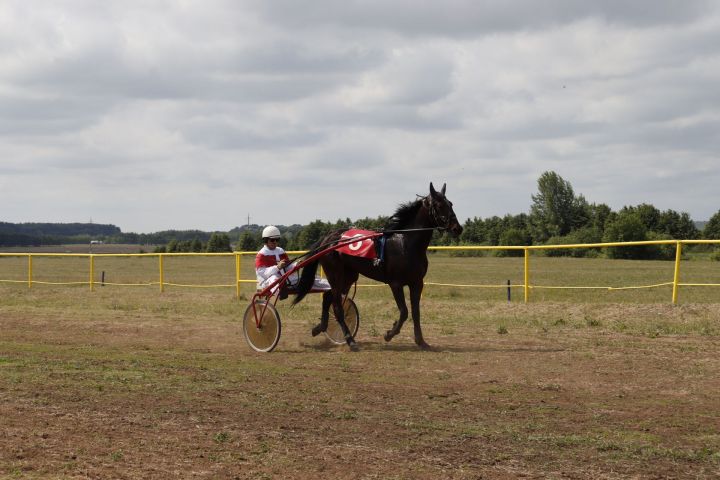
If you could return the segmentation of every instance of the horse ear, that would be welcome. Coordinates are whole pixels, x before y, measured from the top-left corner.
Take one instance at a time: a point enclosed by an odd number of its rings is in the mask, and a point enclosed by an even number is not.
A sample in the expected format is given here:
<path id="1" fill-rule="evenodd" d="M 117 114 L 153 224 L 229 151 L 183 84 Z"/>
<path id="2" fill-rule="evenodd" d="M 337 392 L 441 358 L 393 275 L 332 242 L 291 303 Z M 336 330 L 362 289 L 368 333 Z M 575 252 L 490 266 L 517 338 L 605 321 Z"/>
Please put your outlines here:
<path id="1" fill-rule="evenodd" d="M 436 196 L 437 194 L 431 181 L 430 184 L 430 192 L 431 196 Z"/>
<path id="2" fill-rule="evenodd" d="M 444 197 L 446 190 L 446 184 L 444 183 L 441 190 L 441 193 Z"/>

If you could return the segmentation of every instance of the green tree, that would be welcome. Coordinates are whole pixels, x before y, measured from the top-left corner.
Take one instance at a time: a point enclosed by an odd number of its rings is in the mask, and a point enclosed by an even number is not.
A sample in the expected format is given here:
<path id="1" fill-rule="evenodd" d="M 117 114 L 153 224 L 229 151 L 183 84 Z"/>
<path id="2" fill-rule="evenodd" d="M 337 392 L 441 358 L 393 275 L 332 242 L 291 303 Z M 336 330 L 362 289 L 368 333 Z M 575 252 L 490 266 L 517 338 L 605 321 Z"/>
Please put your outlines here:
<path id="1" fill-rule="evenodd" d="M 472 219 L 468 219 L 463 226 L 463 231 L 460 237 L 461 243 L 472 245 L 477 245 L 485 243 L 486 241 L 485 223 L 482 218 L 475 217 Z"/>
<path id="2" fill-rule="evenodd" d="M 674 260 L 676 255 L 676 244 L 649 245 L 645 247 L 646 255 L 646 259 L 663 260 Z M 649 231 L 647 235 L 647 240 L 673 240 L 672 236 L 666 233 L 662 233 Z"/>
<path id="3" fill-rule="evenodd" d="M 626 215 L 633 214 L 637 215 L 648 231 L 652 231 L 659 232 L 659 222 L 661 213 L 654 205 L 644 203 L 636 206 L 624 206 L 618 213 L 621 215 Z"/>
<path id="4" fill-rule="evenodd" d="M 239 237 L 236 249 L 240 251 L 254 251 L 260 248 L 260 241 L 255 235 L 248 231 L 244 231 Z"/>
<path id="5" fill-rule="evenodd" d="M 700 232 L 695 225 L 690 216 L 687 212 L 680 213 L 670 209 L 661 213 L 658 220 L 657 232 L 668 235 L 674 239 L 696 239 L 700 237 Z"/>
<path id="6" fill-rule="evenodd" d="M 497 216 L 493 216 L 485 220 L 485 224 L 486 242 L 490 245 L 495 246 L 500 244 L 500 237 L 504 228 L 503 222 L 501 218 Z"/>
<path id="7" fill-rule="evenodd" d="M 621 209 L 619 215 L 632 214 L 637 215 L 645 226 L 648 232 L 653 232 L 657 234 L 657 238 L 682 239 L 694 239 L 699 237 L 700 233 L 688 213 L 684 212 L 680 213 L 672 209 L 661 211 L 652 205 L 644 203 L 636 206 L 626 206 Z"/>
<path id="8" fill-rule="evenodd" d="M 607 221 L 613 213 L 611 209 L 608 205 L 604 204 L 594 204 L 589 205 L 589 217 L 588 226 L 598 231 L 603 232 Z"/>
<path id="9" fill-rule="evenodd" d="M 528 230 L 530 225 L 528 214 L 523 213 L 516 215 L 505 215 L 502 219 L 502 223 L 506 230 L 511 228 L 519 230 Z"/>
<path id="10" fill-rule="evenodd" d="M 602 240 L 602 231 L 593 226 L 573 230 L 569 235 L 558 237 L 551 237 L 546 243 L 546 245 L 564 245 L 583 244 L 600 243 Z M 599 248 L 559 248 L 557 249 L 542 250 L 546 256 L 555 257 L 566 256 L 579 258 L 586 257 L 595 257 L 599 256 Z"/>
<path id="11" fill-rule="evenodd" d="M 703 237 L 706 239 L 720 239 L 720 210 L 710 218 L 708 222 L 705 226 L 703 230 Z"/>
<path id="12" fill-rule="evenodd" d="M 178 243 L 177 251 L 179 252 L 183 252 L 187 253 L 192 251 L 192 242 L 189 240 L 184 240 Z"/>
<path id="13" fill-rule="evenodd" d="M 344 219 L 346 220 L 339 219 L 336 221 L 334 225 L 332 225 L 332 229 L 343 230 L 348 229 L 354 225 L 354 223 L 348 218 Z"/>
<path id="14" fill-rule="evenodd" d="M 648 231 L 640 216 L 636 212 L 628 211 L 618 214 L 616 218 L 607 225 L 603 237 L 603 242 L 620 242 L 643 241 L 647 240 L 647 235 Z M 642 259 L 647 258 L 647 248 L 643 246 L 630 246 L 626 247 L 611 247 L 607 249 L 606 254 L 609 258 L 618 259 Z"/>
<path id="15" fill-rule="evenodd" d="M 201 241 L 196 237 L 192 240 L 191 247 L 191 251 L 196 253 L 204 251 L 203 250 L 203 246 Z"/>
<path id="16" fill-rule="evenodd" d="M 509 227 L 503 230 L 499 238 L 500 245 L 507 246 L 525 246 L 529 245 L 530 237 L 529 233 L 525 229 Z M 524 250 L 498 250 L 496 254 L 498 256 L 520 257 L 524 255 Z"/>
<path id="17" fill-rule="evenodd" d="M 178 244 L 177 240 L 173 238 L 168 243 L 166 248 L 168 253 L 171 253 L 178 252 Z"/>
<path id="18" fill-rule="evenodd" d="M 372 230 L 382 230 L 390 218 L 386 216 L 378 216 L 380 217 L 372 218 L 366 217 L 355 221 L 354 224 L 357 228 L 361 229 Z"/>
<path id="19" fill-rule="evenodd" d="M 320 220 L 312 222 L 303 228 L 298 234 L 296 244 L 299 249 L 308 249 L 315 243 L 332 230 L 332 226 L 331 225 Z"/>
<path id="20" fill-rule="evenodd" d="M 576 197 L 571 184 L 555 172 L 549 171 L 542 174 L 538 180 L 538 194 L 531 197 L 533 201 L 530 212 L 530 221 L 532 228 L 532 235 L 536 243 L 543 242 L 552 236 L 562 236 L 566 235 L 575 228 L 581 227 L 587 224 L 590 216 L 588 203 L 583 196 Z"/>
<path id="21" fill-rule="evenodd" d="M 229 236 L 225 233 L 214 232 L 211 236 L 208 242 L 207 247 L 207 252 L 230 252 L 231 251 Z"/>

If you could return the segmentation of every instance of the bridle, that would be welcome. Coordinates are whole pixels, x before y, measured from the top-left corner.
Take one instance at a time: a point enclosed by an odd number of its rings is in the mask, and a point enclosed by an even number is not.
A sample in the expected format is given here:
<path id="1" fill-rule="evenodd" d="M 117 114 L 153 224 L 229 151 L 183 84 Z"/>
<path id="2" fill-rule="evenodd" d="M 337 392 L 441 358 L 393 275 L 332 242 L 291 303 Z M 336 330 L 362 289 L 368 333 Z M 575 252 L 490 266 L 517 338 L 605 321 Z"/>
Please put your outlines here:
<path id="1" fill-rule="evenodd" d="M 438 209 L 437 204 L 431 197 L 429 194 L 428 196 L 424 197 L 422 201 L 423 205 L 428 212 L 430 217 L 435 224 L 435 228 L 441 231 L 446 231 L 450 229 L 450 223 L 453 219 L 454 215 L 450 216 L 449 217 L 441 214 Z"/>

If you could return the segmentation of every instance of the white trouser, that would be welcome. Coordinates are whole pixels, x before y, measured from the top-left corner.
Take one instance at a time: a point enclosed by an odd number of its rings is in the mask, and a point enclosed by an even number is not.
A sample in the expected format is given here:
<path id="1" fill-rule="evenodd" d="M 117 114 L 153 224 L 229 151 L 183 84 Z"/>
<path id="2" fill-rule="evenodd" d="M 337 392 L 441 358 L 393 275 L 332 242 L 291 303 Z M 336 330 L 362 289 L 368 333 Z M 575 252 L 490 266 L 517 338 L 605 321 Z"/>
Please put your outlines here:
<path id="1" fill-rule="evenodd" d="M 329 282 L 325 279 L 316 276 L 313 285 L 312 290 L 327 291 L 331 289 Z M 258 284 L 258 289 L 262 290 L 277 281 L 282 277 L 283 273 L 281 272 L 270 276 L 262 282 Z M 289 285 L 295 287 L 299 281 L 299 274 L 296 270 L 287 278 Z M 271 289 L 272 294 L 275 294 L 280 285 L 279 283 Z M 296 268 L 296 263 L 293 263 L 287 268 L 292 269 Z"/>

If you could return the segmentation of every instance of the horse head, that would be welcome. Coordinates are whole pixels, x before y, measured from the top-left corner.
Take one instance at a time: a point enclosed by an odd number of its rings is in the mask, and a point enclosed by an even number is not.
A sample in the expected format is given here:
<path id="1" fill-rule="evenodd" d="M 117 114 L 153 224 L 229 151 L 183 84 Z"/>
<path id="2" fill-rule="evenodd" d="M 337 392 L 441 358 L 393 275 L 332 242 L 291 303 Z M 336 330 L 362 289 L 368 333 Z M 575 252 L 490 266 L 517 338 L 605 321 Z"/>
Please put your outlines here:
<path id="1" fill-rule="evenodd" d="M 430 182 L 430 194 L 426 199 L 426 205 L 430 216 L 436 228 L 450 232 L 454 237 L 458 237 L 462 233 L 463 229 L 459 223 L 452 206 L 452 202 L 445 197 L 446 185 L 444 183 L 439 193 Z"/>

